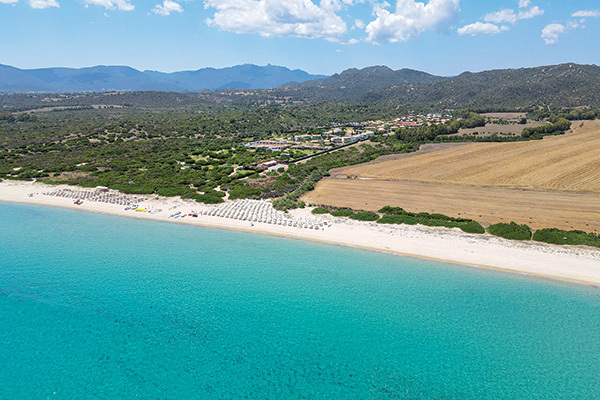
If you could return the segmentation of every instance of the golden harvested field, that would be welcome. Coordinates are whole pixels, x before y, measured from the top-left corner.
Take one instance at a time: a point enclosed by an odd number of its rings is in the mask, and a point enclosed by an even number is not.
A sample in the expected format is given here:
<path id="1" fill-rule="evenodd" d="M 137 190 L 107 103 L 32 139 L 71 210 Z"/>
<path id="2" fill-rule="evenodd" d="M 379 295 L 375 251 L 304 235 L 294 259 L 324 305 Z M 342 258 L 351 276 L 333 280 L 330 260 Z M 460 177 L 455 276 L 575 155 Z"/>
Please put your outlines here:
<path id="1" fill-rule="evenodd" d="M 512 136 L 521 135 L 525 127 L 536 127 L 546 124 L 544 122 L 529 120 L 524 124 L 519 123 L 522 117 L 526 117 L 526 113 L 510 112 L 500 112 L 498 113 L 481 113 L 483 117 L 488 118 L 495 122 L 494 119 L 499 120 L 503 120 L 509 122 L 508 124 L 492 123 L 487 123 L 484 127 L 468 128 L 461 128 L 458 133 L 451 136 L 471 135 L 476 132 L 482 136 L 488 136 L 492 134 L 497 134 L 501 136 Z"/>
<path id="2" fill-rule="evenodd" d="M 505 143 L 475 143 L 383 162 L 374 162 L 332 171 L 333 178 L 322 180 L 313 191 L 306 194 L 302 200 L 311 203 L 377 211 L 383 205 L 400 206 L 410 211 L 439 212 L 447 215 L 468 217 L 486 223 L 514 221 L 527 224 L 535 228 L 552 227 L 600 232 L 600 121 L 576 121 L 573 132 L 562 136 L 550 137 L 540 141 Z M 358 179 L 339 179 L 340 176 L 352 176 Z"/>
<path id="3" fill-rule="evenodd" d="M 509 124 L 505 125 L 499 124 L 486 124 L 485 127 L 468 128 L 461 128 L 458 133 L 451 135 L 452 136 L 461 136 L 465 134 L 470 135 L 476 132 L 480 135 L 485 136 L 493 134 L 498 134 L 501 136 L 512 136 L 521 135 L 525 127 L 537 127 L 545 124 L 535 121 L 528 121 L 526 125 L 516 124 Z"/>
<path id="4" fill-rule="evenodd" d="M 517 120 L 523 117 L 526 117 L 526 113 L 520 112 L 498 112 L 494 113 L 484 113 L 480 114 L 484 117 L 489 118 L 501 118 L 507 120 L 513 120 L 511 121 Z"/>
<path id="5" fill-rule="evenodd" d="M 389 162 L 369 165 L 361 165 L 336 170 L 338 174 L 354 175 L 365 178 L 388 179 L 405 179 L 429 182 L 447 182 L 471 185 L 484 185 L 600 192 L 600 121 L 587 121 L 580 127 L 581 122 L 574 123 L 576 127 L 573 133 L 554 137 L 548 137 L 540 141 L 504 143 L 475 143 Z"/>

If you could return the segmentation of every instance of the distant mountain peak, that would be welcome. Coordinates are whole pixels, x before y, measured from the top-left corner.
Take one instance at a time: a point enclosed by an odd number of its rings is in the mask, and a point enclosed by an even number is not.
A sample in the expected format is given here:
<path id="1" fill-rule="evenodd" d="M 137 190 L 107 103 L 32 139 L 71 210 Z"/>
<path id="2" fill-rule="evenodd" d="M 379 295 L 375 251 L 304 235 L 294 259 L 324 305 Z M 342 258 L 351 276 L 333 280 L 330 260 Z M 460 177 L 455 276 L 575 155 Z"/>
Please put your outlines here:
<path id="1" fill-rule="evenodd" d="M 325 87 L 333 89 L 340 88 L 348 88 L 375 89 L 395 86 L 408 83 L 429 83 L 439 81 L 446 78 L 433 75 L 420 71 L 404 68 L 395 71 L 386 66 L 380 65 L 376 65 L 360 69 L 354 68 L 347 69 L 338 74 L 335 74 L 327 78 L 312 80 L 300 83 L 290 83 L 283 86 L 288 87 Z"/>
<path id="2" fill-rule="evenodd" d="M 191 91 L 201 92 L 206 89 L 214 90 L 229 87 L 236 89 L 262 89 L 273 88 L 291 81 L 301 82 L 312 79 L 324 78 L 322 75 L 312 75 L 299 69 L 291 70 L 285 67 L 271 65 L 261 66 L 250 64 L 244 64 L 225 68 L 203 68 L 193 71 L 182 71 L 170 73 L 149 70 L 141 71 L 128 66 L 117 66 L 103 65 L 81 68 L 60 68 L 20 69 L 10 66 L 0 65 L 0 92 L 16 93 L 21 92 L 99 92 L 111 90 L 130 91 L 172 91 L 176 92 Z"/>

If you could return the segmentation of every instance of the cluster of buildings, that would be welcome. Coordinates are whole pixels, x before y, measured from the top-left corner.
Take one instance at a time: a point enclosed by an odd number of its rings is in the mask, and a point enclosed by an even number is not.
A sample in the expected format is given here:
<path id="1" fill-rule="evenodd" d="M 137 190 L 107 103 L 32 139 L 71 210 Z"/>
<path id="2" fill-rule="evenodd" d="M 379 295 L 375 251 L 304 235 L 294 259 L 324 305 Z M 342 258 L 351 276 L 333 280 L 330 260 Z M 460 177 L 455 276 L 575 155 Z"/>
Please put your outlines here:
<path id="1" fill-rule="evenodd" d="M 293 140 L 298 141 L 305 142 L 309 141 L 318 142 L 327 140 L 331 143 L 341 144 L 354 142 L 367 139 L 375 135 L 374 131 L 357 129 L 351 127 L 347 127 L 345 128 L 334 128 L 328 131 L 318 134 L 295 135 Z"/>
<path id="2" fill-rule="evenodd" d="M 390 120 L 384 120 L 344 123 L 331 123 L 329 131 L 322 127 L 310 133 L 293 135 L 293 139 L 263 140 L 256 141 L 245 144 L 246 147 L 257 149 L 262 148 L 274 151 L 281 151 L 288 149 L 304 150 L 309 149 L 317 151 L 328 150 L 338 145 L 353 143 L 371 138 L 377 134 L 382 135 L 393 133 L 400 127 L 417 127 L 425 125 L 441 124 L 450 121 L 451 117 L 441 114 L 411 114 Z M 287 165 L 272 159 L 256 164 L 257 168 L 270 171 Z"/>
<path id="3" fill-rule="evenodd" d="M 424 125 L 430 125 L 441 124 L 450 121 L 451 117 L 440 114 L 434 113 L 429 114 L 409 114 L 409 115 L 394 119 L 393 123 L 397 126 L 416 127 Z"/>
<path id="4" fill-rule="evenodd" d="M 411 114 L 390 120 L 383 120 L 345 123 L 331 123 L 331 129 L 321 128 L 322 132 L 315 131 L 305 134 L 297 134 L 293 136 L 293 141 L 288 139 L 270 140 L 260 140 L 245 144 L 246 147 L 255 149 L 262 148 L 274 151 L 281 151 L 287 149 L 298 149 L 327 150 L 337 145 L 352 143 L 368 139 L 378 134 L 386 134 L 395 132 L 398 127 L 417 127 L 425 125 L 431 125 L 444 123 L 450 121 L 451 117 L 441 114 L 429 113 L 431 114 L 417 114 L 411 113 Z M 269 162 L 265 162 L 258 165 L 259 168 L 271 169 L 276 165 L 269 165 Z"/>
<path id="5" fill-rule="evenodd" d="M 317 134 L 294 135 L 293 141 L 273 140 L 264 140 L 256 141 L 245 144 L 246 147 L 255 149 L 260 148 L 268 149 L 274 151 L 281 151 L 288 148 L 295 149 L 304 149 L 325 150 L 330 148 L 334 144 L 345 144 L 367 139 L 375 135 L 374 131 L 368 130 L 362 130 L 351 128 L 335 128 L 329 131 Z"/>
<path id="6" fill-rule="evenodd" d="M 366 130 L 359 130 L 353 131 L 348 133 L 344 135 L 339 135 L 333 136 L 329 139 L 333 143 L 347 143 L 354 142 L 367 139 L 375 135 L 374 131 Z"/>
<path id="7" fill-rule="evenodd" d="M 287 167 L 287 164 L 280 163 L 276 160 L 272 160 L 264 161 L 256 165 L 257 168 L 268 170 L 270 171 L 282 167 Z"/>
<path id="8" fill-rule="evenodd" d="M 245 144 L 245 147 L 252 148 L 263 148 L 268 149 L 274 151 L 280 151 L 290 147 L 291 145 L 289 142 L 280 141 L 260 140 Z"/>
<path id="9" fill-rule="evenodd" d="M 431 125 L 444 123 L 450 121 L 452 118 L 446 115 L 436 113 L 424 114 L 415 114 L 411 113 L 411 114 L 390 120 L 373 120 L 360 123 L 364 129 L 371 130 L 381 134 L 393 133 L 398 127 L 417 127 L 425 125 Z"/>

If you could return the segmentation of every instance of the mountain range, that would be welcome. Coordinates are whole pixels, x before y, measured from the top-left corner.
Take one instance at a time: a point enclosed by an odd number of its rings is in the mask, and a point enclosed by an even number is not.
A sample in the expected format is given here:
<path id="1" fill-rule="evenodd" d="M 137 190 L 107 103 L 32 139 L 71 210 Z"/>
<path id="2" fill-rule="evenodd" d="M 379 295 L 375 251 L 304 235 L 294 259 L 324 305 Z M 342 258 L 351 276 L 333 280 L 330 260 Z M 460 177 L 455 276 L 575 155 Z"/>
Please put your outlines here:
<path id="1" fill-rule="evenodd" d="M 312 75 L 299 69 L 293 70 L 284 67 L 271 65 L 263 66 L 248 64 L 219 69 L 213 68 L 205 68 L 193 71 L 184 71 L 169 73 L 154 71 L 141 71 L 125 66 L 98 66 L 83 68 L 58 68 L 22 69 L 0 64 L 0 92 L 9 93 L 45 92 L 51 93 L 125 91 L 164 91 L 181 92 L 188 91 L 197 92 L 207 89 L 211 90 L 232 88 L 237 89 L 266 89 L 276 87 L 289 82 L 302 82 L 326 77 L 322 75 Z"/>
<path id="2" fill-rule="evenodd" d="M 600 67 L 595 65 L 584 65 L 572 63 L 526 68 L 490 70 L 476 73 L 468 72 L 441 81 L 419 86 L 417 91 L 413 85 L 405 85 L 395 88 L 390 87 L 373 91 L 369 95 L 374 97 L 372 101 L 379 97 L 386 100 L 401 103 L 432 103 L 443 104 L 450 108 L 459 107 L 474 107 L 483 108 L 487 105 L 492 107 L 539 106 L 543 105 L 572 106 L 600 106 Z M 364 97 L 361 101 L 368 100 Z"/>
<path id="3" fill-rule="evenodd" d="M 584 65 L 572 63 L 527 68 L 490 70 L 476 73 L 466 72 L 454 77 L 442 77 L 405 69 L 394 71 L 386 67 L 370 67 L 359 70 L 351 69 L 327 78 L 285 85 L 279 89 L 282 95 L 313 101 L 332 101 L 359 104 L 387 103 L 401 105 L 436 105 L 443 108 L 468 107 L 485 108 L 537 106 L 544 105 L 573 106 L 600 106 L 600 67 L 595 65 Z"/>
<path id="4" fill-rule="evenodd" d="M 220 69 L 208 68 L 170 73 L 151 71 L 139 71 L 129 67 L 103 66 L 77 69 L 65 68 L 51 68 L 26 70 L 0 65 L 0 92 L 11 93 L 78 92 L 104 92 L 117 90 L 129 93 L 155 93 L 146 97 L 154 104 L 169 103 L 168 99 L 175 95 L 178 103 L 185 97 L 190 104 L 196 103 L 205 89 L 270 89 L 251 91 L 252 96 L 220 96 L 218 91 L 209 92 L 213 101 L 240 101 L 261 105 L 286 101 L 301 103 L 331 102 L 353 104 L 417 105 L 438 108 L 508 108 L 538 106 L 600 106 L 600 66 L 566 63 L 532 68 L 501 69 L 478 72 L 466 72 L 453 77 L 443 77 L 409 69 L 393 70 L 385 66 L 375 66 L 358 69 L 352 68 L 331 76 L 310 75 L 304 71 L 269 65 L 259 66 L 248 64 Z M 188 91 L 188 96 L 181 96 Z"/>
<path id="5" fill-rule="evenodd" d="M 372 66 L 361 69 L 352 68 L 325 78 L 308 80 L 303 82 L 292 82 L 281 86 L 284 88 L 306 88 L 310 87 L 333 88 L 340 88 L 356 90 L 373 90 L 396 86 L 404 84 L 430 83 L 442 81 L 447 78 L 429 74 L 425 72 L 405 68 L 397 70 L 393 70 L 386 66 Z"/>

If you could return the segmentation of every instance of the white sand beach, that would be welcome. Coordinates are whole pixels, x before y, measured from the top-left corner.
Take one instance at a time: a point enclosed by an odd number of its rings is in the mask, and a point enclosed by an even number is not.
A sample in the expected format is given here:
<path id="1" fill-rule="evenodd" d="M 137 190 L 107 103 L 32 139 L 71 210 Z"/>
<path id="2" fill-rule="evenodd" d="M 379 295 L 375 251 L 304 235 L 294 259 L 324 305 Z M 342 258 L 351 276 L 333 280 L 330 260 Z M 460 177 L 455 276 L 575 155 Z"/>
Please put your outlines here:
<path id="1" fill-rule="evenodd" d="M 14 202 L 63 207 L 84 211 L 98 212 L 128 217 L 238 230 L 323 242 L 455 263 L 586 284 L 600 285 L 600 249 L 583 246 L 562 246 L 533 242 L 512 241 L 486 234 L 482 235 L 468 234 L 456 229 L 401 225 L 381 225 L 374 222 L 353 221 L 343 217 L 315 216 L 310 213 L 310 209 L 292 210 L 287 216 L 277 212 L 268 215 L 263 211 L 263 219 L 270 222 L 251 221 L 245 209 L 231 205 L 228 212 L 223 205 L 211 206 L 177 198 L 168 198 L 148 196 L 121 195 L 114 191 L 101 194 L 92 201 L 90 194 L 96 190 L 68 186 L 52 186 L 34 182 L 2 181 L 0 185 L 0 201 Z M 76 198 L 56 196 L 59 191 L 66 193 L 72 192 Z M 125 199 L 135 204 L 138 211 L 123 203 Z M 79 206 L 74 202 L 78 199 L 83 201 Z M 222 215 L 206 215 L 211 211 Z M 263 209 L 268 210 L 271 206 L 265 205 Z M 193 211 L 198 217 L 189 216 Z"/>

